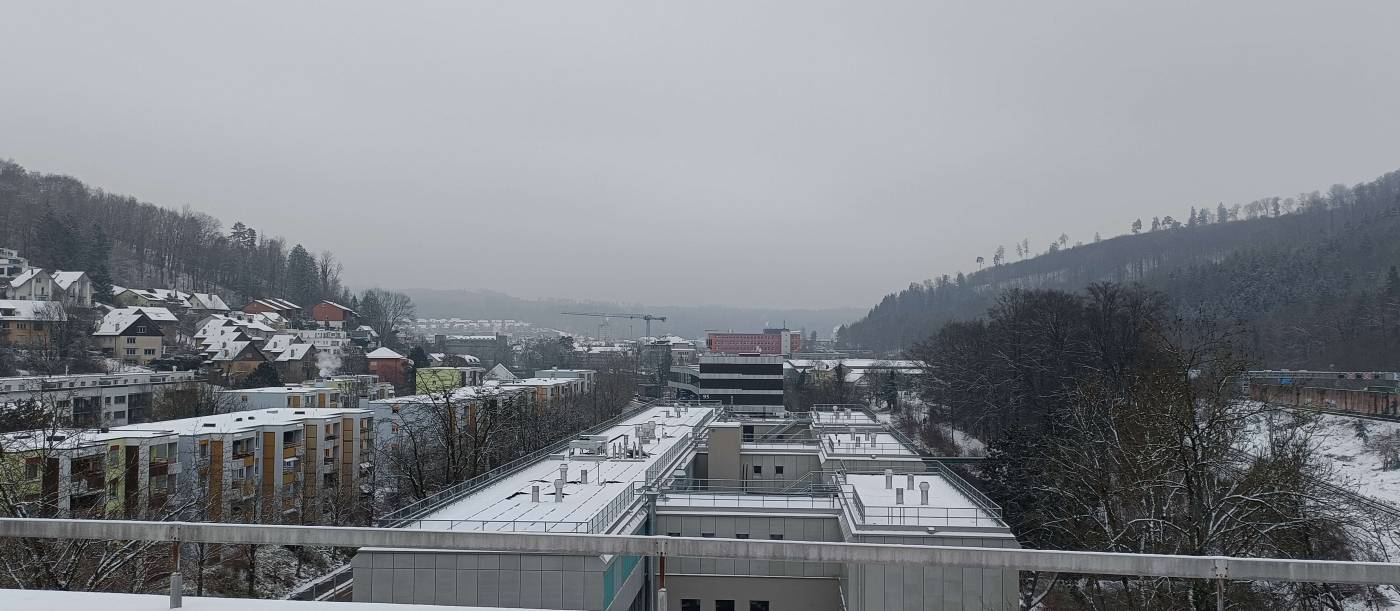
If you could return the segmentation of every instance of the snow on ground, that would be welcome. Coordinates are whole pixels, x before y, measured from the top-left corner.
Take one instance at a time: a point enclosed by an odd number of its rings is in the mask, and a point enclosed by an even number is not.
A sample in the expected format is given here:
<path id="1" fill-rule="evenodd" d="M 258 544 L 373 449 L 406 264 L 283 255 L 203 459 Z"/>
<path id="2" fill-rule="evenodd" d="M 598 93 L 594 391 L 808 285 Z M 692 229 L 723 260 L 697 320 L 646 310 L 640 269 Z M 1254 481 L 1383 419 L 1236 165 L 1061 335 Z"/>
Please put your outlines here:
<path id="1" fill-rule="evenodd" d="M 960 451 L 960 456 L 976 457 L 986 455 L 986 447 L 984 442 L 960 430 L 945 424 L 940 426 L 945 433 L 950 435 Z M 894 429 L 900 430 L 891 412 L 877 412 L 876 416 L 880 422 Z M 908 408 L 918 421 L 922 422 L 925 413 L 922 405 L 916 402 L 905 402 Z M 902 431 L 912 440 L 922 448 L 927 449 L 916 432 Z"/>
<path id="2" fill-rule="evenodd" d="M 1307 431 L 1324 465 L 1331 473 L 1331 482 L 1365 495 L 1400 506 L 1400 437 L 1400 422 L 1388 422 L 1321 414 Z M 1252 447 L 1265 447 L 1271 432 L 1292 433 L 1296 423 L 1284 414 L 1272 414 L 1268 420 L 1260 424 L 1253 432 Z"/>

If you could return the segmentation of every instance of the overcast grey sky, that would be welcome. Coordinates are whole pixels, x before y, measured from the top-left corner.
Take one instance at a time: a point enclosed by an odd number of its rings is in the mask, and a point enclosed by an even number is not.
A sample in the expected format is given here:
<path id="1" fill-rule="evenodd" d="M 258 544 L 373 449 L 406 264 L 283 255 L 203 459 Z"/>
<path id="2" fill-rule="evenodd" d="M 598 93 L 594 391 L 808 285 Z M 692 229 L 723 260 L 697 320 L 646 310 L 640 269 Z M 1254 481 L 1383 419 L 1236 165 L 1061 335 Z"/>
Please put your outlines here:
<path id="1" fill-rule="evenodd" d="M 1123 232 L 1134 218 L 1366 180 L 1400 166 L 1400 3 L 1394 2 L 1062 2 L 455 2 L 74 3 L 0 2 L 0 154 L 37 171 L 68 173 L 103 188 L 171 207 L 184 205 L 341 255 L 354 286 L 490 288 L 518 295 L 779 306 L 871 305 L 884 293 L 934 275 L 975 268 L 974 258 L 1027 237 L 1038 250 L 1063 231 L 1076 241 Z"/>

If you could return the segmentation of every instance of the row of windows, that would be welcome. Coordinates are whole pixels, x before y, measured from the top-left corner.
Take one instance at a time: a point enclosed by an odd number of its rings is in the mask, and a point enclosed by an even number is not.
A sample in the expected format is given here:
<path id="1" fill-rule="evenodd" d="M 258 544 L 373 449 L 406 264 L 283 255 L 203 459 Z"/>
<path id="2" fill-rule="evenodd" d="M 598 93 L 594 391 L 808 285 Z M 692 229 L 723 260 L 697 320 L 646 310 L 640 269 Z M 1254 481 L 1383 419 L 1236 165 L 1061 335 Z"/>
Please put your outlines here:
<path id="1" fill-rule="evenodd" d="M 734 537 L 736 539 L 750 539 L 750 533 L 736 533 Z M 769 534 L 769 540 L 784 540 L 784 534 Z M 713 532 L 702 532 L 700 537 L 707 538 L 714 538 L 717 534 Z M 679 532 L 668 532 L 666 536 L 675 537 L 679 537 L 683 535 Z"/>
<path id="2" fill-rule="evenodd" d="M 735 600 L 729 599 L 718 599 L 714 601 L 714 611 L 736 611 Z M 681 599 L 681 611 L 702 611 L 701 600 L 697 599 Z M 769 601 L 761 600 L 749 600 L 748 607 L 749 611 L 769 611 L 770 608 Z"/>

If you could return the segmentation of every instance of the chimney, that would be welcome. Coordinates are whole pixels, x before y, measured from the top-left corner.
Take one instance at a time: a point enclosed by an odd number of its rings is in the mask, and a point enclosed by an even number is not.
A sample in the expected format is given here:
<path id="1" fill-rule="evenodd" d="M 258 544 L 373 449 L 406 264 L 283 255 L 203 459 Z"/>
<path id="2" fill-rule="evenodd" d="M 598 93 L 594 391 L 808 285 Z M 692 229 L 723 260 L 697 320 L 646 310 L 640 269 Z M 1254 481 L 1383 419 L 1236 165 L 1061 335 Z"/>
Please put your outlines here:
<path id="1" fill-rule="evenodd" d="M 908 490 L 913 490 L 915 486 L 915 477 L 913 473 L 907 474 L 907 479 L 906 486 Z"/>
<path id="2" fill-rule="evenodd" d="M 919 484 L 921 501 L 920 504 L 923 505 L 929 505 L 929 492 L 930 484 L 927 482 L 922 482 Z"/>
<path id="3" fill-rule="evenodd" d="M 588 469 L 584 468 L 580 470 L 580 484 L 589 484 L 589 478 Z M 912 475 L 911 477 L 911 483 L 912 481 Z"/>
<path id="4" fill-rule="evenodd" d="M 537 485 L 532 485 L 531 490 L 531 502 L 536 503 L 540 502 L 540 487 Z"/>
<path id="5" fill-rule="evenodd" d="M 895 488 L 895 501 L 896 505 L 904 505 L 904 488 Z"/>
<path id="6" fill-rule="evenodd" d="M 868 440 L 873 447 L 876 442 L 877 437 L 876 436 L 876 432 L 868 432 Z"/>
<path id="7" fill-rule="evenodd" d="M 560 479 L 554 482 L 555 491 L 554 495 L 556 503 L 562 502 L 564 494 L 563 493 L 564 484 L 564 480 Z"/>
<path id="8" fill-rule="evenodd" d="M 884 470 L 885 484 L 885 489 L 893 489 L 893 470 L 888 468 Z"/>
<path id="9" fill-rule="evenodd" d="M 568 482 L 568 463 L 561 463 L 559 466 L 559 480 L 562 482 Z"/>

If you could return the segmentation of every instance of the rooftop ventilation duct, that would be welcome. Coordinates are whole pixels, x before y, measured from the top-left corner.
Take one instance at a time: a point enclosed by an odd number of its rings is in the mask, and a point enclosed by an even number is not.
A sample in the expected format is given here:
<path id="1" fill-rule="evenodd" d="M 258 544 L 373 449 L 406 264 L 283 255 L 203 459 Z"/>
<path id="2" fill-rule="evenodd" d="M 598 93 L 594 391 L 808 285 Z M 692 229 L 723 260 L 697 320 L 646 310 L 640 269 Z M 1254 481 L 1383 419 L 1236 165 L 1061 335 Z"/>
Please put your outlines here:
<path id="1" fill-rule="evenodd" d="M 568 463 L 561 463 L 559 466 L 559 477 L 560 481 L 568 482 Z"/>
<path id="2" fill-rule="evenodd" d="M 907 474 L 907 479 L 906 486 L 908 490 L 913 490 L 915 486 L 915 477 L 913 473 Z"/>
<path id="3" fill-rule="evenodd" d="M 563 498 L 564 480 L 561 479 L 555 480 L 554 485 L 555 490 L 554 495 L 554 502 L 558 503 L 562 502 Z"/>
<path id="4" fill-rule="evenodd" d="M 540 487 L 537 485 L 531 485 L 531 502 L 536 503 L 540 503 Z"/>
<path id="5" fill-rule="evenodd" d="M 904 488 L 895 488 L 895 501 L 896 505 L 904 505 Z"/>
<path id="6" fill-rule="evenodd" d="M 919 484 L 920 494 L 920 504 L 925 506 L 929 504 L 929 492 L 930 486 L 929 482 L 922 482 Z"/>
<path id="7" fill-rule="evenodd" d="M 885 489 L 893 489 L 893 470 L 888 468 L 884 470 L 885 485 Z"/>
<path id="8" fill-rule="evenodd" d="M 589 476 L 588 469 L 582 468 L 580 471 L 580 484 L 589 484 Z"/>

